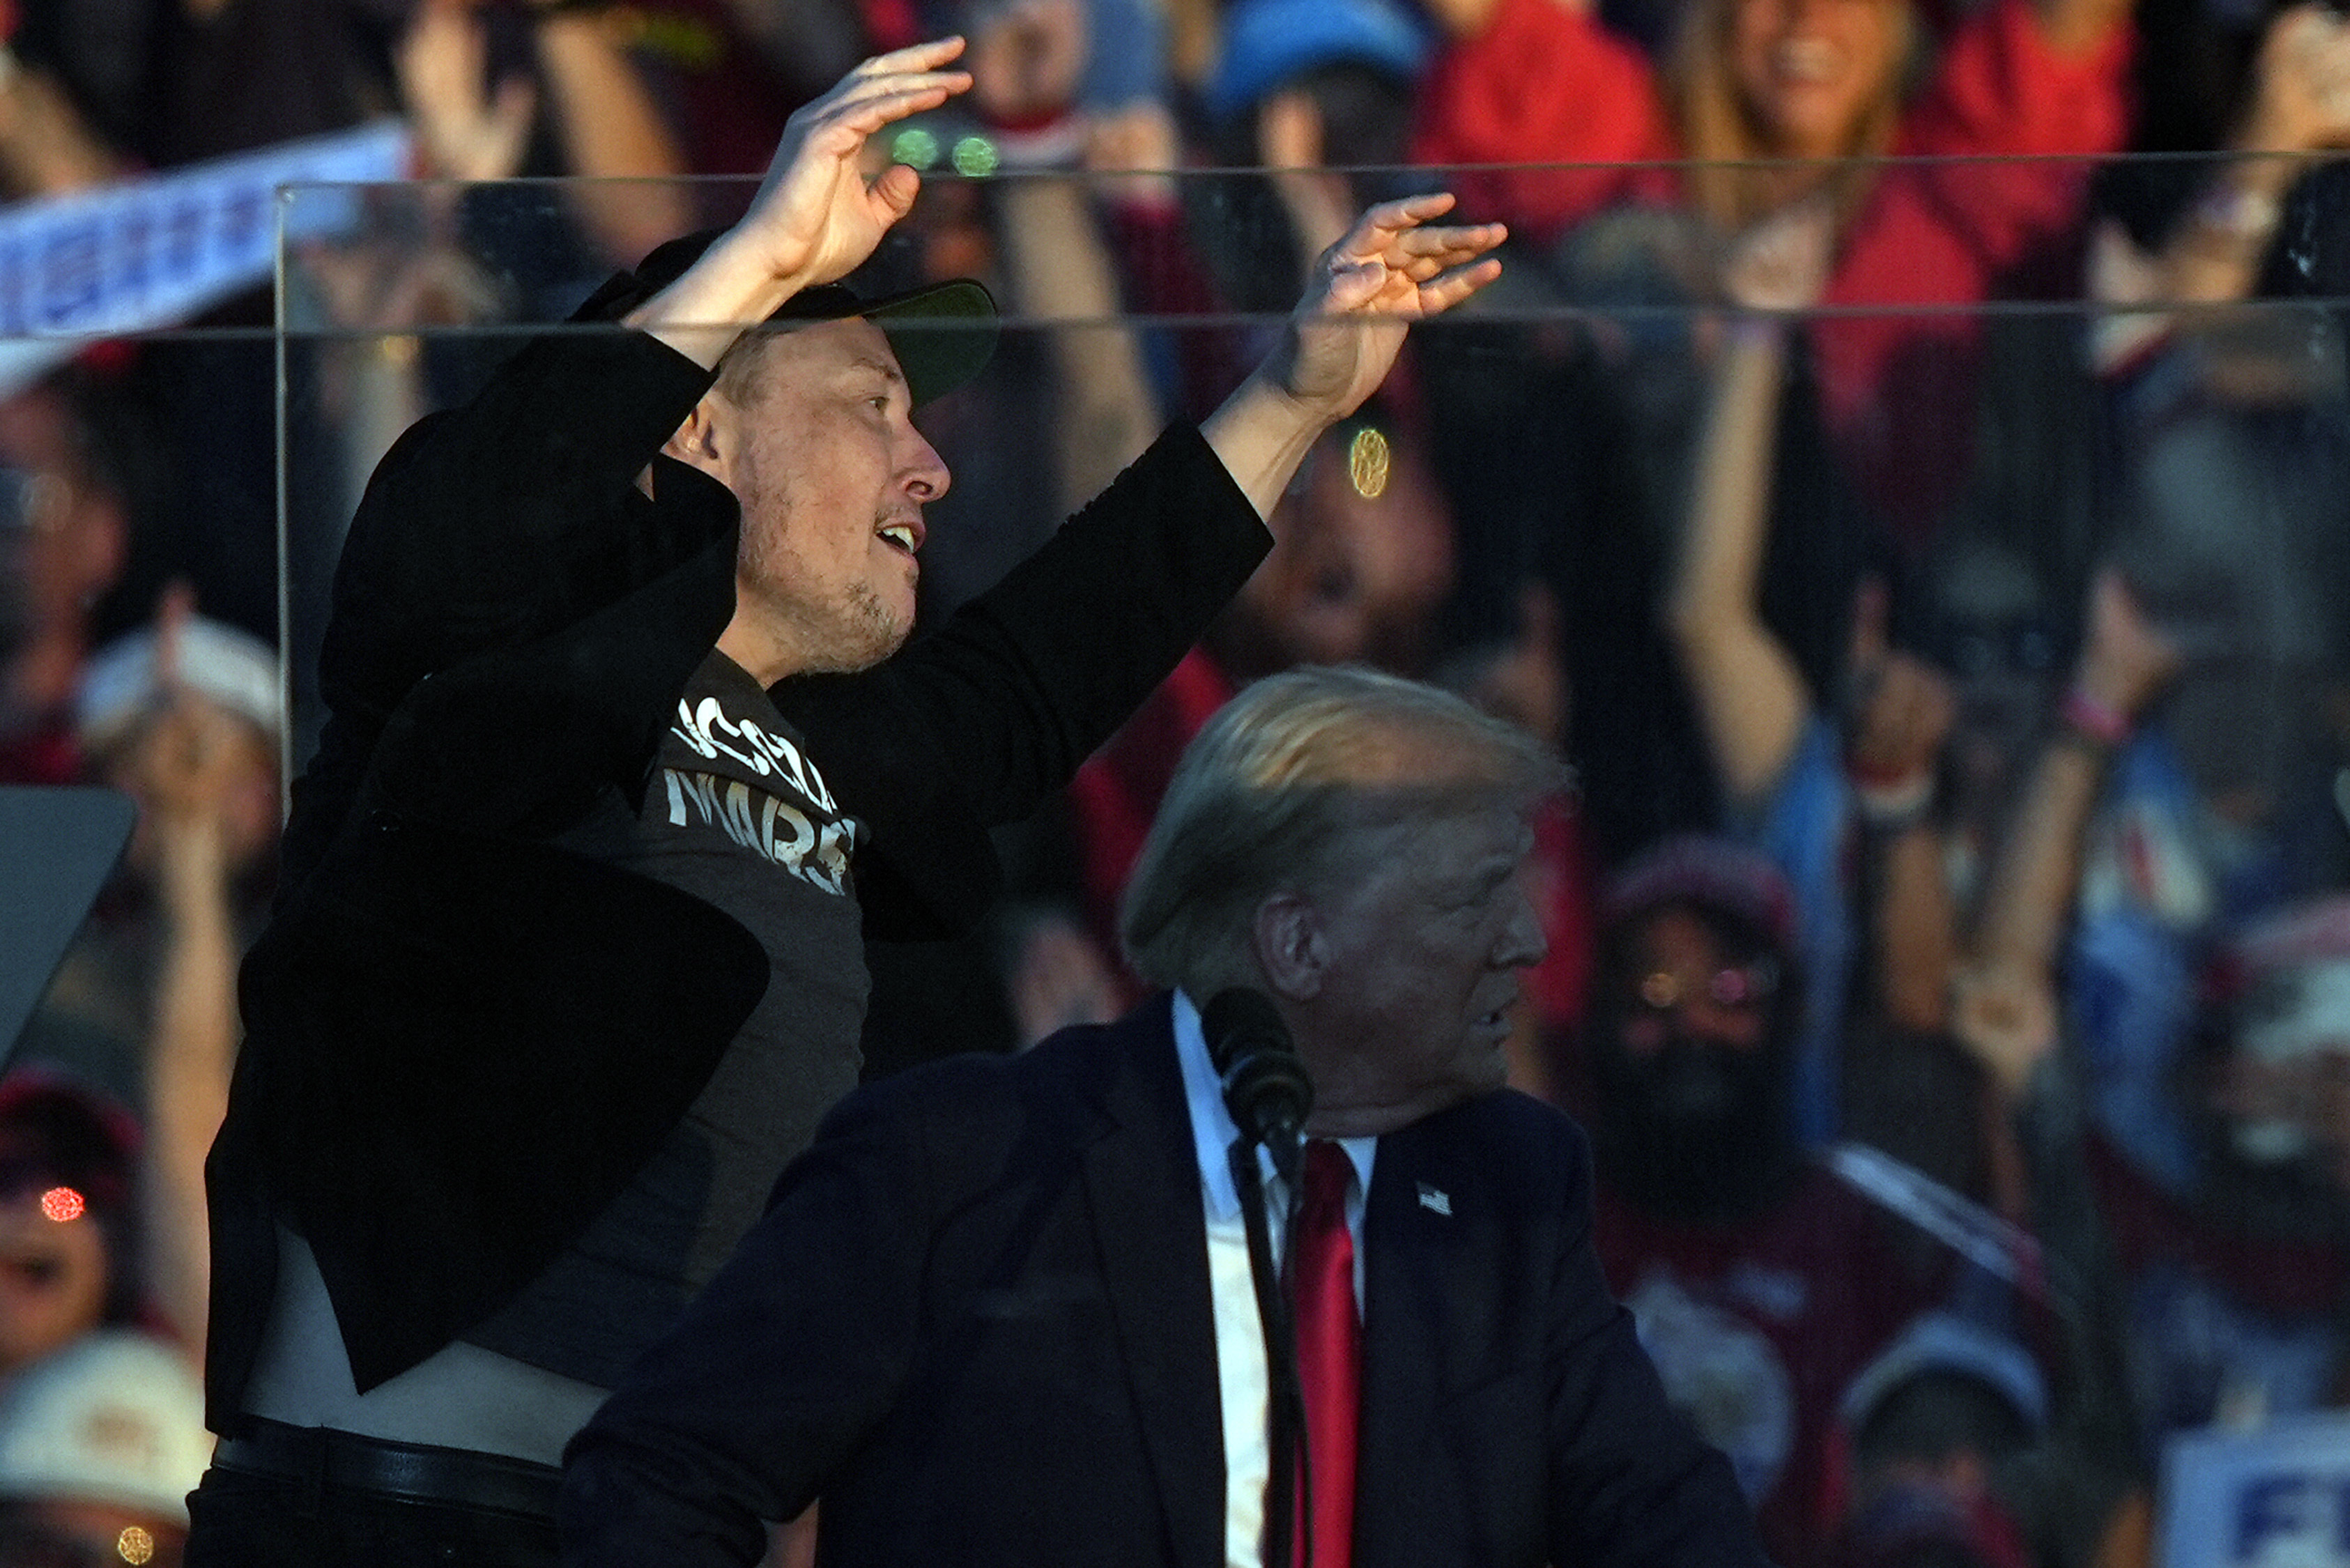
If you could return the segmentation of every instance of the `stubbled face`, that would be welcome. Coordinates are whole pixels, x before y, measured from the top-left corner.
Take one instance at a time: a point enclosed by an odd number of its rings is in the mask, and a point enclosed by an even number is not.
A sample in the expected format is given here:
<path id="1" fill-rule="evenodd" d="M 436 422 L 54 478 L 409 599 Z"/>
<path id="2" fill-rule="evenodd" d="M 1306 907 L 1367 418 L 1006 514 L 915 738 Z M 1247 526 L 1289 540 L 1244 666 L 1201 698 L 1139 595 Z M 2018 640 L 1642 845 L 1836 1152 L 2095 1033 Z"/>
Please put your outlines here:
<path id="1" fill-rule="evenodd" d="M 1314 902 L 1326 953 L 1308 1038 L 1300 1038 L 1317 1085 L 1316 1122 L 1345 1110 L 1373 1113 L 1386 1125 L 1400 1126 L 1502 1085 L 1512 1010 L 1521 994 L 1520 971 L 1541 961 L 1547 945 L 1532 898 L 1529 865 L 1534 839 L 1522 810 L 1499 801 L 1490 806 L 1362 835 L 1353 866 Z"/>
<path id="2" fill-rule="evenodd" d="M 735 617 L 720 646 L 764 680 L 806 670 L 847 671 L 868 668 L 901 647 L 913 626 L 925 504 L 946 493 L 950 476 L 939 454 L 911 424 L 908 387 L 881 331 L 868 321 L 851 318 L 802 328 L 765 341 L 749 400 L 739 406 L 719 392 L 710 398 L 715 453 L 701 464 L 733 489 L 743 512 Z"/>
<path id="3" fill-rule="evenodd" d="M 1787 158 L 1832 157 L 1851 152 L 1870 108 L 1896 88 L 1898 0 L 1731 0 L 1731 67 L 1744 107 L 1770 154 Z"/>

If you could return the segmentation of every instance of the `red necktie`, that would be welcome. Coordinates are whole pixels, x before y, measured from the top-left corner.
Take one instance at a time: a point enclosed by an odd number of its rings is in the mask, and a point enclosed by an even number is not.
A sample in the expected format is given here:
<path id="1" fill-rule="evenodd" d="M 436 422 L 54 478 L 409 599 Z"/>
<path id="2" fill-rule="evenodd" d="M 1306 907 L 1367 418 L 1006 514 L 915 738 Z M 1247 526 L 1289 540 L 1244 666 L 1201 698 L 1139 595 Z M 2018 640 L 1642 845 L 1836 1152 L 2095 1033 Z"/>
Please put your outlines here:
<path id="1" fill-rule="evenodd" d="M 1296 1568 L 1348 1568 L 1355 1496 L 1361 1329 L 1354 1288 L 1354 1250 L 1346 1213 L 1353 1168 L 1344 1149 L 1330 1140 L 1313 1140 L 1306 1147 L 1294 1253 L 1293 1298 L 1310 1473 L 1314 1555 L 1309 1564 L 1304 1554 L 1305 1532 L 1298 1532 Z"/>

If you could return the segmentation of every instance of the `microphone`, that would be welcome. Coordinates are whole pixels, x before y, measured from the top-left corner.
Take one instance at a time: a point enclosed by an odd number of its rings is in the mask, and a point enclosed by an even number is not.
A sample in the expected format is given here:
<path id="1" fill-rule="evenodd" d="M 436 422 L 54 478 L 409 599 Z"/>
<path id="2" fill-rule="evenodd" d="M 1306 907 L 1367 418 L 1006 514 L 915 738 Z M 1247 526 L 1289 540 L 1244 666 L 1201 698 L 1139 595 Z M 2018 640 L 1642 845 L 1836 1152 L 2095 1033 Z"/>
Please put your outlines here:
<path id="1" fill-rule="evenodd" d="M 1274 1157 L 1275 1167 L 1295 1189 L 1302 1127 L 1313 1104 L 1313 1082 L 1273 1001 L 1260 992 L 1243 986 L 1221 991 L 1200 1012 L 1203 1037 L 1222 1085 L 1226 1106 L 1244 1137 L 1264 1146 Z"/>

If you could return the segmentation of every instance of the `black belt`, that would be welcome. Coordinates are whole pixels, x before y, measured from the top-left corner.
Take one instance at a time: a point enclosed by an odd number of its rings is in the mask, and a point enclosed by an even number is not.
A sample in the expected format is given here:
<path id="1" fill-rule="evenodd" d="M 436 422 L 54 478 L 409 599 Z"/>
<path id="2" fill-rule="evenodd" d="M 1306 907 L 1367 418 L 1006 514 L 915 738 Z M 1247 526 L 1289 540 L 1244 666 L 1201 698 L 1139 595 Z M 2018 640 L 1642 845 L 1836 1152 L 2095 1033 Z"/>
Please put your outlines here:
<path id="1" fill-rule="evenodd" d="M 524 1459 L 477 1451 L 380 1439 L 329 1428 L 306 1428 L 250 1417 L 243 1433 L 219 1442 L 212 1462 L 221 1469 L 295 1483 L 315 1492 L 362 1493 L 401 1501 L 449 1504 L 548 1520 L 554 1517 L 561 1477 L 558 1469 Z"/>

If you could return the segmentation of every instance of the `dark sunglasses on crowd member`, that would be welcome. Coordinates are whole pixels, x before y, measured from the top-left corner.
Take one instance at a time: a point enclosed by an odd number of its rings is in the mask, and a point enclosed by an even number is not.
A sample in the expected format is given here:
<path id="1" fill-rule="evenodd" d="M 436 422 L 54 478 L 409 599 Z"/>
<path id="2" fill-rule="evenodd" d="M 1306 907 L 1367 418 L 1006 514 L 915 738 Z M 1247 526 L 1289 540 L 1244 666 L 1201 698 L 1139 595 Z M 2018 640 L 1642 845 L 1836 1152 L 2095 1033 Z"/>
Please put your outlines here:
<path id="1" fill-rule="evenodd" d="M 1709 975 L 1659 969 L 1641 977 L 1637 992 L 1643 1005 L 1655 1012 L 1668 1012 L 1701 997 L 1719 1008 L 1758 1006 L 1767 1002 L 1778 988 L 1780 974 L 1777 961 L 1764 957 L 1743 966 L 1726 966 Z"/>

